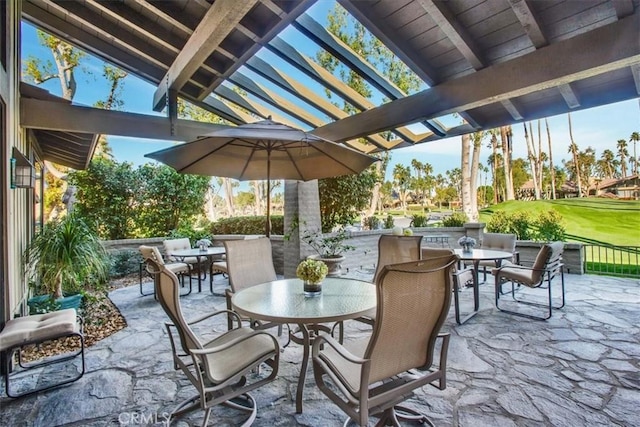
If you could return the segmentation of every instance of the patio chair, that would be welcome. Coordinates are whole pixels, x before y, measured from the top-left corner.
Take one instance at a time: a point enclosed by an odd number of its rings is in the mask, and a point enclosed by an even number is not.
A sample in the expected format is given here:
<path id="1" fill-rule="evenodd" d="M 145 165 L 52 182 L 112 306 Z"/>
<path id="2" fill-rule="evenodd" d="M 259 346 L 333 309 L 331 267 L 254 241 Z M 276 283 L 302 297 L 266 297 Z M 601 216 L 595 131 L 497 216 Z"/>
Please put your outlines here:
<path id="1" fill-rule="evenodd" d="M 71 308 L 43 314 L 31 315 L 15 318 L 7 321 L 3 329 L 0 333 L 0 360 L 2 360 L 5 379 L 5 389 L 7 396 L 14 398 L 32 394 L 76 381 L 82 377 L 85 371 L 84 344 L 84 339 L 82 331 L 82 318 L 78 317 L 75 310 Z M 23 377 L 25 371 L 37 369 L 47 365 L 58 364 L 72 359 L 81 355 L 81 370 L 77 375 L 58 379 L 49 383 L 42 384 L 42 378 L 38 382 L 39 386 L 15 394 L 11 389 L 10 384 L 19 375 Z M 22 350 L 29 345 L 39 345 L 43 343 L 65 337 L 77 337 L 79 341 L 79 349 L 66 355 L 46 357 L 29 364 L 24 364 L 22 358 Z M 12 365 L 16 352 L 18 364 L 23 369 L 12 372 Z M 57 378 L 58 373 L 51 373 Z"/>
<path id="2" fill-rule="evenodd" d="M 220 273 L 227 277 L 228 277 L 228 268 L 226 258 L 226 253 L 218 260 L 212 262 L 211 267 L 211 274 Z M 260 238 L 265 236 L 257 235 L 245 235 L 241 240 L 250 240 Z M 236 238 L 231 240 L 237 240 Z M 210 290 L 213 292 L 213 289 Z M 224 245 L 224 240 L 223 243 Z"/>
<path id="3" fill-rule="evenodd" d="M 235 313 L 222 310 L 206 314 L 191 322 L 187 322 L 183 315 L 179 299 L 178 282 L 176 275 L 163 266 L 156 265 L 160 271 L 157 291 L 159 301 L 171 322 L 165 324 L 170 339 L 174 368 L 183 372 L 197 390 L 198 394 L 182 403 L 172 412 L 168 421 L 185 413 L 198 408 L 205 411 L 203 426 L 207 425 L 212 407 L 220 404 L 250 413 L 244 425 L 250 425 L 257 416 L 257 404 L 249 392 L 275 379 L 278 371 L 280 350 L 277 340 L 268 333 L 241 327 L 240 319 Z M 235 326 L 230 330 L 221 334 L 206 342 L 193 331 L 192 326 L 218 315 L 228 315 L 235 316 Z M 267 365 L 272 369 L 269 375 L 258 375 L 254 372 L 263 364 Z M 207 335 L 213 330 L 207 327 Z"/>
<path id="4" fill-rule="evenodd" d="M 517 236 L 514 234 L 492 233 L 484 233 L 483 236 L 481 249 L 496 250 L 513 253 L 514 255 L 512 262 L 519 265 L 519 254 L 516 250 L 516 242 Z M 487 268 L 498 268 L 501 264 L 501 260 L 481 260 L 478 265 L 483 269 L 483 283 L 486 283 L 487 277 Z"/>
<path id="5" fill-rule="evenodd" d="M 379 236 L 378 245 L 378 257 L 373 282 L 375 283 L 379 275 L 386 265 L 419 260 L 421 259 L 421 246 L 422 236 L 400 236 L 384 234 Z M 354 320 L 372 325 L 375 321 L 375 310 L 373 310 Z"/>
<path id="6" fill-rule="evenodd" d="M 543 245 L 538 254 L 532 267 L 528 267 L 507 263 L 500 268 L 496 268 L 491 272 L 495 277 L 495 295 L 496 307 L 504 312 L 537 320 L 546 320 L 552 316 L 552 310 L 564 307 L 565 303 L 565 287 L 562 256 L 564 248 L 564 242 L 556 242 Z M 545 307 L 545 315 L 535 315 L 526 313 L 522 311 L 512 311 L 500 306 L 499 303 L 502 293 L 502 285 L 511 281 L 511 290 L 505 293 L 511 295 L 516 302 L 537 307 Z M 533 289 L 547 289 L 548 301 L 543 303 L 524 296 L 526 288 Z M 552 280 L 559 275 L 561 279 L 561 292 L 560 301 L 554 304 L 552 293 Z M 514 284 L 523 285 L 523 289 L 517 292 Z"/>
<path id="7" fill-rule="evenodd" d="M 315 340 L 312 350 L 314 376 L 319 389 L 347 414 L 350 419 L 361 426 L 366 426 L 370 416 L 377 416 L 381 418 L 377 425 L 399 425 L 398 418 L 408 418 L 433 425 L 425 416 L 411 409 L 398 406 L 403 401 L 410 398 L 414 389 L 430 384 L 443 390 L 446 386 L 446 368 L 449 334 L 439 334 L 440 330 L 447 316 L 451 299 L 451 270 L 456 262 L 456 256 L 451 256 L 385 266 L 376 279 L 377 295 L 376 319 L 371 337 L 348 342 L 343 346 L 325 334 Z M 442 338 L 438 367 L 432 366 L 437 338 Z"/>
<path id="8" fill-rule="evenodd" d="M 233 294 L 241 290 L 258 284 L 277 280 L 277 276 L 275 270 L 273 262 L 271 242 L 268 237 L 237 240 L 230 240 L 224 241 L 227 269 L 229 280 L 230 289 L 225 290 L 226 301 L 228 310 L 233 310 L 232 300 Z M 273 323 L 263 323 L 249 319 L 244 319 L 250 321 L 252 327 L 258 329 L 264 329 L 278 326 L 278 336 L 282 331 L 282 325 Z M 228 320 L 228 327 L 231 328 L 233 318 L 230 316 Z"/>
<path id="9" fill-rule="evenodd" d="M 474 269 L 471 267 L 466 267 L 462 268 L 454 268 L 451 270 L 453 290 L 455 315 L 456 321 L 461 325 L 464 321 L 461 320 L 460 297 L 460 291 L 469 285 L 473 286 L 473 279 Z M 450 249 L 430 248 L 422 248 L 422 260 L 429 260 L 441 257 L 455 256 L 454 251 Z M 456 265 L 460 265 L 459 261 Z M 477 292 L 475 288 L 473 292 Z"/>
<path id="10" fill-rule="evenodd" d="M 156 264 L 161 265 L 180 277 L 182 286 L 184 286 L 184 280 L 185 276 L 189 276 L 189 291 L 187 294 L 191 293 L 192 289 L 192 278 L 190 274 L 191 270 L 189 263 L 175 262 L 165 263 L 163 258 L 158 248 L 151 246 L 141 245 L 139 249 L 145 263 L 145 268 L 147 272 L 154 280 L 154 299 L 156 295 L 157 279 L 159 272 L 155 267 Z M 143 296 L 150 295 L 142 293 L 142 282 L 140 282 L 140 292 Z M 153 264 L 148 262 L 149 260 L 153 260 Z"/>
<path id="11" fill-rule="evenodd" d="M 190 249 L 192 249 L 190 241 L 188 238 L 179 238 L 177 239 L 172 239 L 164 240 L 163 243 L 164 251 L 169 261 L 174 262 L 180 262 L 188 264 L 191 268 L 191 271 L 197 271 L 199 275 L 204 273 L 206 275 L 207 268 L 206 261 L 203 261 L 205 268 L 201 268 L 202 264 L 198 257 L 177 257 L 172 254 L 176 251 Z"/>

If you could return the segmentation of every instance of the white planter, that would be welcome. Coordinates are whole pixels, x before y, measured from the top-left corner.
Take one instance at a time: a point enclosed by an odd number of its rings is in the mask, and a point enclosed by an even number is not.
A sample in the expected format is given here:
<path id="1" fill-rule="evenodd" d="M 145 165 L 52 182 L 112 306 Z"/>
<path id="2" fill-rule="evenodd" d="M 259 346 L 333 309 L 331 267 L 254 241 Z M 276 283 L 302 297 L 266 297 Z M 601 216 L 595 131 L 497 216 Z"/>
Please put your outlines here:
<path id="1" fill-rule="evenodd" d="M 334 277 L 342 275 L 341 268 L 342 268 L 341 263 L 346 259 L 344 256 L 340 256 L 328 258 L 321 257 L 320 255 L 311 255 L 306 258 L 317 260 L 324 262 L 327 266 L 329 271 L 328 272 L 327 277 Z"/>

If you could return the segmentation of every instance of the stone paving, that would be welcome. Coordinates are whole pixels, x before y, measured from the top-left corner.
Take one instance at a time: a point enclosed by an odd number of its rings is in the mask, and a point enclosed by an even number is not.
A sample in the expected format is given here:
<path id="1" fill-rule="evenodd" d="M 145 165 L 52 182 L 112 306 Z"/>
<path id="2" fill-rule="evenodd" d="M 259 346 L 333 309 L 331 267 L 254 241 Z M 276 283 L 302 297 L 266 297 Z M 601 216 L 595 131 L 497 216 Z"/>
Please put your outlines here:
<path id="1" fill-rule="evenodd" d="M 639 426 L 640 419 L 640 282 L 636 280 L 587 276 L 567 275 L 567 306 L 545 322 L 528 320 L 498 312 L 493 305 L 491 285 L 481 286 L 481 312 L 463 326 L 456 325 L 451 311 L 444 329 L 452 334 L 449 351 L 447 388 L 442 391 L 429 386 L 418 391 L 408 404 L 428 413 L 437 426 Z M 165 415 L 180 401 L 195 392 L 189 381 L 172 367 L 168 338 L 164 330 L 165 314 L 152 296 L 140 297 L 137 286 L 111 292 L 111 297 L 127 319 L 128 327 L 87 349 L 87 373 L 79 382 L 15 401 L 0 394 L 0 426 L 50 426 L 165 425 Z M 293 343 L 282 351 L 279 379 L 253 392 L 259 406 L 258 417 L 253 426 L 339 426 L 344 420 L 344 414 L 317 390 L 310 371 L 307 379 L 303 414 L 296 414 L 293 401 L 302 350 Z M 186 316 L 224 308 L 224 298 L 212 295 L 205 286 L 202 293 L 195 292 L 181 299 Z M 209 425 L 230 426 L 242 424 L 243 417 L 226 408 L 215 408 Z M 360 336 L 370 330 L 364 323 L 347 322 L 347 337 Z M 203 412 L 196 412 L 171 424 L 179 426 L 200 425 Z M 215 291 L 221 293 L 227 281 L 216 275 Z M 465 288 L 460 295 L 466 302 L 471 299 L 471 291 Z M 221 332 L 227 326 L 221 321 L 212 327 Z M 370 278 L 370 272 L 355 272 L 359 278 Z M 35 376 L 24 381 L 36 381 Z"/>

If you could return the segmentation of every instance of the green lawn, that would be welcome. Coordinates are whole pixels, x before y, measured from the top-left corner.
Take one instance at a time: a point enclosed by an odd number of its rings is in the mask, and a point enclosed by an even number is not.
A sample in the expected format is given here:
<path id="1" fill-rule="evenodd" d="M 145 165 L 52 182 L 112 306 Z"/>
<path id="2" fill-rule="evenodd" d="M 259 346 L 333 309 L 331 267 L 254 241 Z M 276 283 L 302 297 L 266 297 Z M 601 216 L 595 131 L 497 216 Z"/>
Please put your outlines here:
<path id="1" fill-rule="evenodd" d="M 629 201 L 593 198 L 576 198 L 570 199 L 535 201 L 511 201 L 492 206 L 481 211 L 480 216 L 480 222 L 487 222 L 492 212 L 503 210 L 508 212 L 525 210 L 535 217 L 540 212 L 552 209 L 562 215 L 567 233 L 616 245 L 627 246 L 640 246 L 640 201 Z"/>

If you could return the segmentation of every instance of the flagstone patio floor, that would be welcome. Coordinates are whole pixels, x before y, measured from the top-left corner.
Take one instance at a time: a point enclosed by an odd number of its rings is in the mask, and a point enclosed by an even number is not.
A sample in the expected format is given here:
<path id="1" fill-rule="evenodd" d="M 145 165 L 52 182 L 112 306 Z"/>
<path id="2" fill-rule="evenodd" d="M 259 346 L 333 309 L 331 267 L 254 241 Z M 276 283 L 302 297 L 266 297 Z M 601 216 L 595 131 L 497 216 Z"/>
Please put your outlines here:
<path id="1" fill-rule="evenodd" d="M 443 392 L 431 386 L 418 390 L 408 405 L 428 413 L 437 426 L 639 426 L 640 420 L 640 281 L 589 275 L 566 275 L 567 305 L 546 322 L 529 320 L 498 312 L 493 304 L 492 285 L 481 285 L 481 311 L 464 325 L 456 325 L 452 310 L 443 329 L 452 335 L 448 356 L 447 387 Z M 111 291 L 110 296 L 127 320 L 129 326 L 86 350 L 87 372 L 82 379 L 67 386 L 19 399 L 10 399 L 0 394 L 0 426 L 50 426 L 165 425 L 166 416 L 178 402 L 194 393 L 194 389 L 181 373 L 173 370 L 168 339 L 163 324 L 168 319 L 152 296 L 141 297 L 136 286 Z M 278 380 L 251 393 L 259 404 L 258 417 L 253 426 L 340 426 L 345 418 L 344 414 L 317 390 L 310 371 L 304 389 L 304 413 L 295 414 L 294 399 L 302 351 L 299 346 L 292 344 L 283 349 Z M 224 297 L 212 295 L 205 286 L 201 293 L 195 292 L 181 298 L 184 313 L 189 317 L 225 307 Z M 240 425 L 244 417 L 226 408 L 215 408 L 209 425 L 222 426 Z M 370 326 L 350 320 L 346 326 L 347 339 L 367 334 Z M 197 411 L 172 423 L 177 426 L 200 425 L 203 412 Z M 215 279 L 215 292 L 221 294 L 228 283 L 220 274 Z M 463 289 L 461 296 L 466 305 L 471 297 L 471 289 Z M 370 270 L 351 273 L 366 280 L 371 278 Z M 221 320 L 213 328 L 223 332 L 227 324 Z M 37 381 L 35 375 L 24 382 Z"/>

